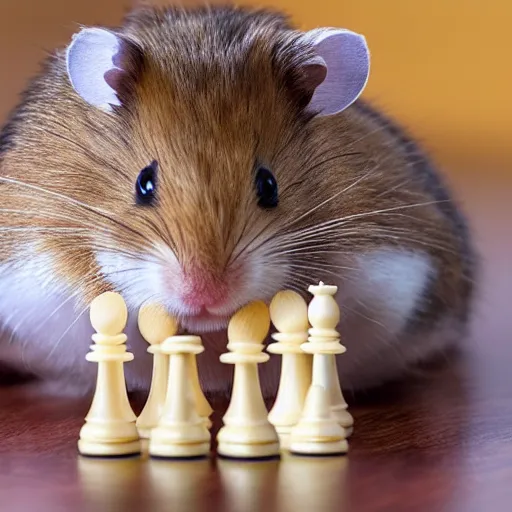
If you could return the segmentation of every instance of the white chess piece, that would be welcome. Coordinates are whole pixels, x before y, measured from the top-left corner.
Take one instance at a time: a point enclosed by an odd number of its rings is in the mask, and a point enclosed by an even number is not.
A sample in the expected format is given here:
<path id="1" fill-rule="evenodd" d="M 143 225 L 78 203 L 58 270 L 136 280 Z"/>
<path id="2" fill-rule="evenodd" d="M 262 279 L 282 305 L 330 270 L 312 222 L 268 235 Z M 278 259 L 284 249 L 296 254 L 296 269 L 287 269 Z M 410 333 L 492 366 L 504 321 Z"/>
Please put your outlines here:
<path id="1" fill-rule="evenodd" d="M 79 452 L 84 455 L 106 457 L 139 454 L 141 449 L 140 440 L 135 423 L 136 417 L 129 403 L 124 375 L 123 363 L 133 360 L 133 354 L 126 351 L 126 335 L 122 333 L 127 323 L 127 309 L 124 301 L 118 293 L 106 292 L 93 300 L 90 309 L 90 317 L 93 328 L 97 331 L 92 337 L 95 344 L 91 346 L 92 351 L 85 356 L 88 361 L 98 363 L 98 370 L 96 388 L 91 407 L 85 419 L 85 423 L 81 429 L 78 444 Z"/>
<path id="2" fill-rule="evenodd" d="M 197 362 L 195 353 L 191 353 L 187 356 L 192 389 L 197 412 L 204 422 L 206 427 L 209 429 L 213 426 L 210 417 L 213 412 L 213 410 L 205 396 L 200 385 Z M 198 336 L 195 340 L 200 339 Z"/>
<path id="3" fill-rule="evenodd" d="M 335 362 L 335 356 L 346 351 L 339 341 L 340 337 L 335 328 L 340 320 L 340 312 L 336 302 L 333 297 L 337 290 L 336 286 L 327 286 L 321 283 L 317 286 L 310 286 L 309 290 L 314 296 L 308 307 L 308 317 L 312 326 L 309 330 L 309 341 L 301 346 L 304 351 L 313 355 L 312 383 L 308 393 L 301 418 L 295 427 L 291 430 L 289 448 L 291 452 L 301 454 L 341 454 L 348 452 L 347 433 L 347 428 L 352 426 L 353 422 L 351 415 L 346 410 L 347 406 L 342 394 Z"/>
<path id="4" fill-rule="evenodd" d="M 352 416 L 347 409 L 347 404 L 343 396 L 336 364 L 336 355 L 346 352 L 346 348 L 340 343 L 340 335 L 335 329 L 340 319 L 340 311 L 334 296 L 337 291 L 337 286 L 328 286 L 321 283 L 317 286 L 310 286 L 309 290 L 314 296 L 309 305 L 308 312 L 309 321 L 312 327 L 309 331 L 309 342 L 303 346 L 304 351 L 315 354 L 313 365 L 313 383 L 321 385 L 328 391 L 331 405 L 331 410 L 340 425 L 345 429 L 347 438 L 352 433 L 354 420 Z"/>
<path id="5" fill-rule="evenodd" d="M 334 455 L 346 453 L 349 449 L 344 430 L 335 419 L 331 411 L 329 397 L 328 393 L 323 386 L 312 384 L 308 392 L 305 403 L 303 412 L 299 421 L 291 430 L 289 441 L 289 450 L 293 453 L 303 455 Z"/>
<path id="6" fill-rule="evenodd" d="M 262 396 L 257 365 L 268 361 L 269 356 L 263 352 L 263 342 L 271 325 L 267 306 L 262 301 L 255 301 L 242 308 L 232 317 L 228 327 L 228 353 L 222 354 L 220 358 L 221 362 L 235 365 L 232 393 L 228 409 L 223 419 L 224 425 L 217 435 L 219 455 L 232 458 L 247 458 L 249 459 L 279 456 L 279 442 L 276 430 L 268 420 L 268 413 Z"/>
<path id="7" fill-rule="evenodd" d="M 270 304 L 270 314 L 272 322 L 279 332 L 272 335 L 276 342 L 271 344 L 266 348 L 268 352 L 282 355 L 280 382 L 275 402 L 269 414 L 268 418 L 278 432 L 281 448 L 287 448 L 292 427 L 296 425 L 300 418 L 304 406 L 306 395 L 311 384 L 312 368 L 312 356 L 301 349 L 301 345 L 308 340 L 308 307 L 306 302 L 296 291 L 286 290 L 276 294 Z"/>
<path id="8" fill-rule="evenodd" d="M 140 307 L 138 318 L 138 325 L 141 335 L 150 345 L 147 351 L 153 355 L 153 371 L 150 391 L 145 405 L 136 422 L 140 437 L 144 439 L 149 439 L 151 429 L 156 426 L 162 413 L 167 391 L 168 382 L 169 356 L 161 352 L 161 346 L 165 339 L 176 334 L 178 330 L 177 322 L 167 311 L 163 306 L 151 303 Z"/>
<path id="9" fill-rule="evenodd" d="M 210 434 L 202 417 L 198 414 L 192 381 L 191 368 L 189 360 L 189 355 L 196 355 L 204 351 L 200 337 L 184 335 L 167 338 L 162 345 L 162 352 L 169 355 L 170 360 L 168 389 L 164 409 L 157 426 L 150 432 L 149 452 L 152 457 L 167 458 L 192 458 L 205 456 L 209 453 L 210 445 Z"/>

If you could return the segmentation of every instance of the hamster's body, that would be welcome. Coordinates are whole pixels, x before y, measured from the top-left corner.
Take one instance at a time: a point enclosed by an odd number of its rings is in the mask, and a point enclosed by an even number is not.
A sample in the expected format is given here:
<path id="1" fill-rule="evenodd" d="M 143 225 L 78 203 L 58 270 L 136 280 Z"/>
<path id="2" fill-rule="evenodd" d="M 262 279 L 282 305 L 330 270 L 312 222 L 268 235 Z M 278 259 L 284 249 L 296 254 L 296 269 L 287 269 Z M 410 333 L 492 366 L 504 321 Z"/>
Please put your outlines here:
<path id="1" fill-rule="evenodd" d="M 184 327 L 203 335 L 206 352 L 199 357 L 200 377 L 208 391 L 227 391 L 232 369 L 217 360 L 227 345 L 224 328 L 230 315 L 248 300 L 269 299 L 281 288 L 304 290 L 319 279 L 339 286 L 343 340 L 349 351 L 339 360 L 344 386 L 362 389 L 399 376 L 464 337 L 472 305 L 475 256 L 465 221 L 437 173 L 415 144 L 379 113 L 359 99 L 336 115 L 317 115 L 307 108 L 314 92 L 297 70 L 310 57 L 311 47 L 302 44 L 277 14 L 218 8 L 186 11 L 144 9 L 130 16 L 120 32 L 128 47 L 116 64 L 126 74 L 109 82 L 121 101 L 111 109 L 101 109 L 80 97 L 80 75 L 72 87 L 74 69 L 63 52 L 50 59 L 41 75 L 36 78 L 3 131 L 0 140 L 1 239 L 0 252 L 0 320 L 3 325 L 0 354 L 3 364 L 67 384 L 92 387 L 95 368 L 84 360 L 91 337 L 86 304 L 97 294 L 112 288 L 122 293 L 132 311 L 128 333 L 135 361 L 125 366 L 130 389 L 148 388 L 152 362 L 134 324 L 138 307 L 146 300 L 159 300 L 179 317 Z M 157 191 L 155 203 L 134 200 L 134 188 L 140 185 L 140 169 L 148 169 Z M 279 370 L 277 357 L 261 368 L 265 393 L 275 392 Z M 279 204 L 269 204 L 268 189 L 258 188 L 268 168 L 279 186 Z"/>

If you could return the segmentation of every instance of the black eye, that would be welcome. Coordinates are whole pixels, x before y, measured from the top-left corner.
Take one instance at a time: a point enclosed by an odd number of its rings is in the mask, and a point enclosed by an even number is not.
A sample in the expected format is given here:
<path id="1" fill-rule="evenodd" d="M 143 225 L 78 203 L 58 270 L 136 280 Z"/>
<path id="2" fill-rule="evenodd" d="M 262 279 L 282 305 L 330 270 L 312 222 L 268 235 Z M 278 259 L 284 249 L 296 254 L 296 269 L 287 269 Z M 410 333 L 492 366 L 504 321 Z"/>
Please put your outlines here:
<path id="1" fill-rule="evenodd" d="M 158 163 L 154 160 L 150 165 L 142 169 L 137 179 L 136 186 L 136 199 L 138 204 L 145 205 L 149 205 L 153 203 L 156 193 L 156 184 Z"/>
<path id="2" fill-rule="evenodd" d="M 278 204 L 278 185 L 271 171 L 264 167 L 260 167 L 256 170 L 255 180 L 256 190 L 258 197 L 258 205 L 263 208 L 275 208 Z"/>

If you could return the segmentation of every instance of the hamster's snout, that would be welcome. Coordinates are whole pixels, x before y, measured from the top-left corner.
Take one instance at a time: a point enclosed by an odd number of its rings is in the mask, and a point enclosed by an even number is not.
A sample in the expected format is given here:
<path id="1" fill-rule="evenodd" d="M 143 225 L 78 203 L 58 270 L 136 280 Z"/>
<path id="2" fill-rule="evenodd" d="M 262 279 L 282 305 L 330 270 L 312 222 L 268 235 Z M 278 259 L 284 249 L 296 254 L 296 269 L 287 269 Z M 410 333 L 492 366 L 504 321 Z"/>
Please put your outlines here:
<path id="1" fill-rule="evenodd" d="M 235 312 L 243 294 L 238 272 L 234 269 L 227 268 L 222 272 L 214 268 L 208 269 L 195 265 L 188 265 L 178 271 L 179 279 L 167 286 L 166 293 L 173 303 L 175 310 L 179 312 L 180 322 L 184 328 L 200 332 L 210 330 L 218 330 L 226 327 L 230 317 Z"/>
<path id="2" fill-rule="evenodd" d="M 217 278 L 206 271 L 199 269 L 193 269 L 185 272 L 182 280 L 183 286 L 179 293 L 181 302 L 185 308 L 195 311 L 217 309 L 223 305 L 228 297 L 228 286 L 224 278 Z"/>

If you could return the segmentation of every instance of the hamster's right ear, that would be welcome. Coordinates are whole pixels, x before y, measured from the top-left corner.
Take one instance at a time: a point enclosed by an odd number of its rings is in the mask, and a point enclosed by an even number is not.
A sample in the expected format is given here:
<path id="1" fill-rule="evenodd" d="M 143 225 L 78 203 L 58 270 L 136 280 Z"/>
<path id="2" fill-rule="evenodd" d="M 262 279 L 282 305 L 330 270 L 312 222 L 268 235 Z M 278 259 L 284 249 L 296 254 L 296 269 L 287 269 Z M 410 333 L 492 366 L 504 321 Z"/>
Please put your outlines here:
<path id="1" fill-rule="evenodd" d="M 112 111 L 112 107 L 122 105 L 133 84 L 140 60 L 140 53 L 133 43 L 121 38 L 109 30 L 98 28 L 84 28 L 78 33 L 74 35 L 66 53 L 67 72 L 71 83 L 76 92 L 88 103 L 107 112 Z"/>

